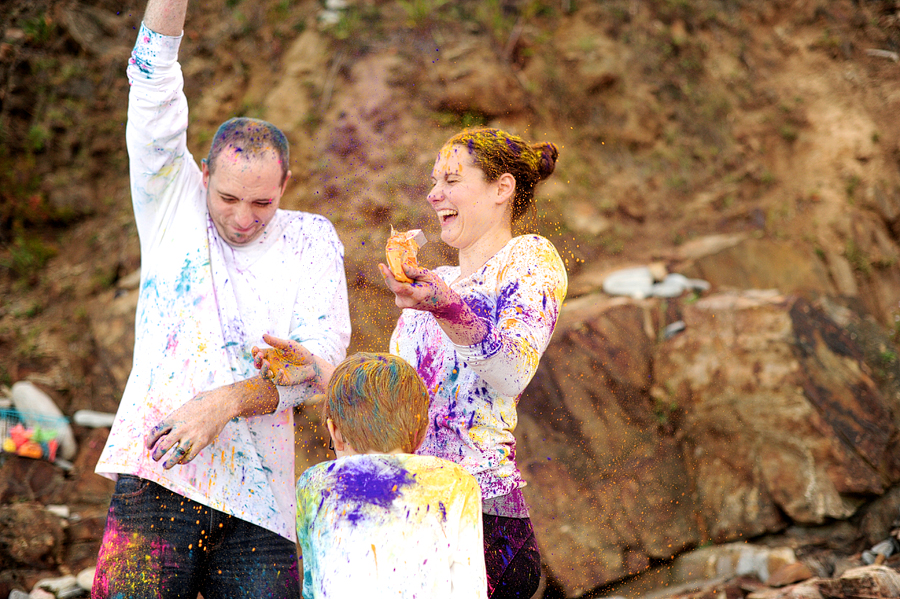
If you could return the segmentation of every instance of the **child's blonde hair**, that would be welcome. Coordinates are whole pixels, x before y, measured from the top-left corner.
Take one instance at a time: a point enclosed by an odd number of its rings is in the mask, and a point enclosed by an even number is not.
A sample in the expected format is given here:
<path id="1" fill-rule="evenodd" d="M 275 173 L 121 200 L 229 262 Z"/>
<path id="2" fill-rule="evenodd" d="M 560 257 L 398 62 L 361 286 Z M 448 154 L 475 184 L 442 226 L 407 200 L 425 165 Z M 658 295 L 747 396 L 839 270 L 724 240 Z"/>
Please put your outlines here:
<path id="1" fill-rule="evenodd" d="M 358 452 L 389 452 L 399 449 L 406 453 L 413 453 L 422 441 L 428 424 L 429 395 L 422 379 L 411 365 L 401 358 L 390 354 L 360 352 L 346 359 L 336 368 L 328 384 L 322 409 L 324 419 L 330 418 L 345 440 Z"/>

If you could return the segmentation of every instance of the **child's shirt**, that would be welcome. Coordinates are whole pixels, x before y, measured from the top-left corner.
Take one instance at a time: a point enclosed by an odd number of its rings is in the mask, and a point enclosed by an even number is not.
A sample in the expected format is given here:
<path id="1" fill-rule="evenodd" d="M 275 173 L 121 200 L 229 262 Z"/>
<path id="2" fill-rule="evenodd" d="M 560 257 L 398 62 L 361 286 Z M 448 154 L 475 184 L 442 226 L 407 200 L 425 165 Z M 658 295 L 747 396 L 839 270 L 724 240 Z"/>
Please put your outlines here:
<path id="1" fill-rule="evenodd" d="M 406 454 L 365 454 L 345 457 L 313 466 L 300 477 L 297 484 L 297 534 L 302 553 L 304 598 L 339 597 L 381 597 L 435 599 L 456 597 L 483 598 L 487 596 L 480 492 L 476 480 L 461 467 L 439 458 Z"/>

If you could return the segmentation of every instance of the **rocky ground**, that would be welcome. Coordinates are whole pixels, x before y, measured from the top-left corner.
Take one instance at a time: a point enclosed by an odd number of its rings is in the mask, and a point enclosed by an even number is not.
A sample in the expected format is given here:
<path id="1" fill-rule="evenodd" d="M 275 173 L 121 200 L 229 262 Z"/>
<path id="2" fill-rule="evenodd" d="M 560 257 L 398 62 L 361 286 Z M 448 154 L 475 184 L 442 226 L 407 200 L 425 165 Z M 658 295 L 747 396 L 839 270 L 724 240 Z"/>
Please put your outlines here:
<path id="1" fill-rule="evenodd" d="M 693 582 L 671 573 L 680 555 L 741 540 L 791 549 L 816 577 L 831 581 L 887 535 L 898 510 L 896 454 L 900 409 L 896 393 L 900 327 L 900 61 L 900 4 L 894 1 L 727 0 L 574 2 L 563 0 L 352 2 L 214 0 L 191 5 L 181 57 L 192 111 L 189 146 L 200 157 L 217 123 L 234 114 L 265 117 L 284 128 L 294 148 L 287 207 L 323 212 L 333 220 L 345 246 L 354 325 L 352 349 L 383 349 L 397 313 L 375 270 L 390 225 L 437 230 L 422 202 L 435 149 L 462 125 L 486 123 L 561 145 L 559 169 L 541 190 L 531 225 L 559 247 L 570 273 L 569 324 L 562 323 L 542 372 L 524 399 L 519 435 L 542 536 L 549 571 L 544 597 L 615 594 L 634 596 Z M 141 0 L 9 0 L 0 7 L 0 385 L 29 380 L 45 391 L 68 417 L 83 409 L 114 412 L 130 365 L 139 250 L 129 207 L 124 139 L 126 62 L 143 6 Z M 109 483 L 91 474 L 104 431 L 74 427 L 80 449 L 70 471 L 38 460 L 4 455 L 0 471 L 0 590 L 31 589 L 38 579 L 79 572 L 93 564 L 110 490 Z M 652 263 L 711 283 L 710 291 L 667 300 L 612 299 L 599 291 L 611 270 Z M 298 414 L 298 468 L 326 458 L 315 415 Z M 745 598 L 769 578 L 735 569 L 729 583 L 711 583 L 696 592 Z M 797 309 L 804 301 L 826 314 L 830 325 L 814 334 Z M 453 258 L 435 242 L 421 252 L 426 266 Z M 843 583 L 816 583 L 820 596 L 839 597 Z M 635 489 L 670 506 L 676 488 L 692 500 L 662 509 Z M 686 323 L 684 334 L 664 338 L 666 325 Z M 47 505 L 67 505 L 68 517 L 47 513 Z M 815 568 L 808 556 L 842 567 Z M 573 516 L 560 525 L 553 510 Z M 836 393 L 849 380 L 853 394 Z M 718 326 L 710 314 L 732 318 Z"/>

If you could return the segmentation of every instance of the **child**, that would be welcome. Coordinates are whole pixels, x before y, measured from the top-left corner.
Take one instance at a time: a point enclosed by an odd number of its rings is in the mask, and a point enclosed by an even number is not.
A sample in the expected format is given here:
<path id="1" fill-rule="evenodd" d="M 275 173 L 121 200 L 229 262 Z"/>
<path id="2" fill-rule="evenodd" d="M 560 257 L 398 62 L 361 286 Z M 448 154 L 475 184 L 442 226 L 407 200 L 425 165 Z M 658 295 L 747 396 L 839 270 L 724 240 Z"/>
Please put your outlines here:
<path id="1" fill-rule="evenodd" d="M 390 354 L 358 353 L 338 365 L 326 387 L 322 412 L 338 459 L 311 467 L 297 482 L 297 530 L 304 570 L 303 597 L 447 597 L 486 598 L 487 590 L 483 545 L 481 496 L 477 481 L 461 467 L 437 457 L 412 455 L 424 438 L 428 422 L 429 395 L 421 378 L 406 361 Z M 268 349 L 258 353 L 275 363 L 279 349 Z"/>

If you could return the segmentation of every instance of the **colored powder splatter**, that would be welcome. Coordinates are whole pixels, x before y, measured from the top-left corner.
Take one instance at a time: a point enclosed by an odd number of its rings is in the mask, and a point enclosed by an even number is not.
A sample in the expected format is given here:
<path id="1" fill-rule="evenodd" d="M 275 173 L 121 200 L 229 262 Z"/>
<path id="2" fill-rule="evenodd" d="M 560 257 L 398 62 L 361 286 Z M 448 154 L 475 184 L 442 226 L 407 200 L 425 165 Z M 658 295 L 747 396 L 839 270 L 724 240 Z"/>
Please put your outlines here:
<path id="1" fill-rule="evenodd" d="M 403 488 L 414 482 L 414 476 L 404 469 L 397 467 L 391 468 L 380 467 L 376 464 L 363 462 L 359 464 L 349 464 L 339 473 L 335 490 L 343 499 L 388 508 Z"/>

